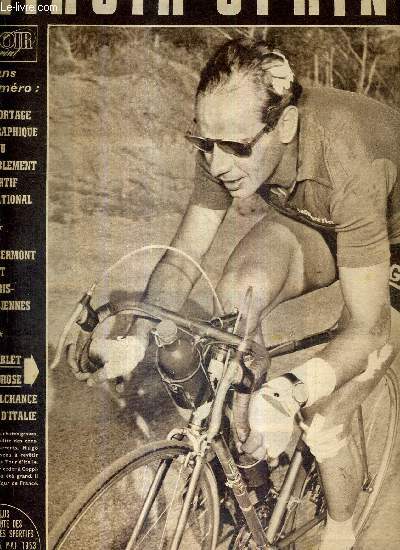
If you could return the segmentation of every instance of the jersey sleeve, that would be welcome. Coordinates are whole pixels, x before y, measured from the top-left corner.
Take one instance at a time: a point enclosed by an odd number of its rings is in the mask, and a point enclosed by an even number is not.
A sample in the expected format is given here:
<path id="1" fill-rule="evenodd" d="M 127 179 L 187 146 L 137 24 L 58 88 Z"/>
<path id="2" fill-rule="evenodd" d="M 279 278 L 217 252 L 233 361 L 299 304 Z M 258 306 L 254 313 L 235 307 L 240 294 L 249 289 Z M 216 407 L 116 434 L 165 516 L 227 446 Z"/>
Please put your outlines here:
<path id="1" fill-rule="evenodd" d="M 389 258 L 389 246 L 387 220 L 387 203 L 389 194 L 397 178 L 397 168 L 392 162 L 386 159 L 379 159 L 373 160 L 362 148 L 357 140 L 358 136 L 354 136 L 355 144 L 335 143 L 331 144 L 327 157 L 327 164 L 333 184 L 330 206 L 332 220 L 335 224 L 337 235 L 337 259 L 339 267 L 366 267 L 381 263 Z"/>
<path id="2" fill-rule="evenodd" d="M 224 210 L 228 209 L 232 202 L 232 198 L 224 186 L 208 172 L 206 162 L 203 155 L 200 152 L 197 156 L 196 163 L 193 192 L 189 204 L 196 205 L 215 210 Z"/>

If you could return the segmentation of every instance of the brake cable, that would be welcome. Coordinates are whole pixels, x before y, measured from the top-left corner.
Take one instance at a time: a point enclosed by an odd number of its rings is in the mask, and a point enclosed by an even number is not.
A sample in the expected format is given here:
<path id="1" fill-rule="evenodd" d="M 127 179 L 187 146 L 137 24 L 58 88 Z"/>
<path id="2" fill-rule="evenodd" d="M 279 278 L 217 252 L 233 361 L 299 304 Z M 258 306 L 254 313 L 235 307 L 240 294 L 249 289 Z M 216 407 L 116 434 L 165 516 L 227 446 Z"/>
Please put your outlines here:
<path id="1" fill-rule="evenodd" d="M 185 252 L 173 246 L 153 244 L 141 247 L 125 254 L 104 271 L 98 279 L 90 286 L 76 306 L 68 319 L 60 336 L 56 349 L 55 356 L 50 366 L 50 370 L 54 370 L 61 360 L 65 344 L 69 334 L 73 327 L 74 323 L 78 320 L 86 306 L 89 302 L 98 284 L 118 266 L 129 258 L 146 251 L 151 250 L 169 250 L 178 253 L 190 261 L 198 270 L 204 278 L 212 292 L 219 315 L 224 315 L 224 310 L 214 287 L 210 279 L 207 274 L 197 261 Z"/>

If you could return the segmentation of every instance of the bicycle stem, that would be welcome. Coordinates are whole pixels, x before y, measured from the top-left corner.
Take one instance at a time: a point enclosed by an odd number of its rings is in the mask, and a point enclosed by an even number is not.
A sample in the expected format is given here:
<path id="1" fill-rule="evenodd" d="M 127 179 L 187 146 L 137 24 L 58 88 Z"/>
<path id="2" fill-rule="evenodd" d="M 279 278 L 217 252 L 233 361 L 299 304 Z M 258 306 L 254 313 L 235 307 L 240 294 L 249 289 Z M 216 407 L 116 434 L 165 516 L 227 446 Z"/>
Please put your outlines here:
<path id="1" fill-rule="evenodd" d="M 211 442 L 216 436 L 219 433 L 221 425 L 224 406 L 226 395 L 232 384 L 239 383 L 242 377 L 242 368 L 240 364 L 240 360 L 241 352 L 237 351 L 234 358 L 228 361 L 227 369 L 220 381 L 214 400 L 211 414 L 211 418 L 206 436 L 208 441 Z"/>
<path id="2" fill-rule="evenodd" d="M 224 406 L 227 393 L 232 384 L 239 384 L 242 379 L 241 359 L 246 346 L 240 345 L 233 358 L 228 361 L 227 368 L 219 383 L 213 404 L 210 422 L 203 445 L 203 451 L 196 454 L 195 464 L 178 522 L 173 540 L 169 550 L 178 550 L 183 534 L 199 479 L 205 462 L 204 451 L 210 444 L 216 454 L 227 477 L 227 483 L 232 489 L 244 516 L 250 528 L 258 549 L 266 549 L 264 532 L 260 521 L 252 504 L 244 482 L 227 445 L 223 438 L 216 438 L 220 431 Z"/>

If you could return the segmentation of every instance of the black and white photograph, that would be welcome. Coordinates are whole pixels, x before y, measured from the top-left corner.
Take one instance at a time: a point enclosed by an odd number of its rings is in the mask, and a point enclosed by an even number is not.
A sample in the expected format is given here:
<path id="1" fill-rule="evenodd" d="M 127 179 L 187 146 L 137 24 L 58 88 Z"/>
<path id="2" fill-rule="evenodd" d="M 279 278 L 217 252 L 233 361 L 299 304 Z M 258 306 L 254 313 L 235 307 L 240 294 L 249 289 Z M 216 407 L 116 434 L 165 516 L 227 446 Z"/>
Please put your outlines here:
<path id="1" fill-rule="evenodd" d="M 400 546 L 399 448 L 400 302 L 400 31 L 398 26 L 338 26 L 162 26 L 51 24 L 48 28 L 47 100 L 48 112 L 47 161 L 47 498 L 48 548 L 69 550 L 196 549 L 396 550 Z"/>
<path id="2" fill-rule="evenodd" d="M 400 431 L 400 13 L 394 0 L 0 0 L 0 550 L 397 550 L 400 546 Z"/>

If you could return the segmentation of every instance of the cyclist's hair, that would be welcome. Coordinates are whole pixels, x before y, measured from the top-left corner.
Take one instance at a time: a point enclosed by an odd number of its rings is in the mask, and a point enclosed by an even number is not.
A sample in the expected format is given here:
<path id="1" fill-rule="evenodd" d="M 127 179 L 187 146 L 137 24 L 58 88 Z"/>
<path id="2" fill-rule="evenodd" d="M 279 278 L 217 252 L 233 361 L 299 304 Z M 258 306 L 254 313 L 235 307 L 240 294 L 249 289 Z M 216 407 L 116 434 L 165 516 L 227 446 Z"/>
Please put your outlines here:
<path id="1" fill-rule="evenodd" d="M 245 38 L 231 40 L 221 46 L 209 60 L 203 69 L 201 73 L 196 95 L 196 99 L 201 95 L 205 95 L 227 87 L 235 76 L 250 77 L 265 97 L 261 110 L 261 122 L 269 124 L 270 128 L 274 128 L 283 110 L 290 105 L 296 105 L 302 93 L 302 87 L 292 72 L 285 56 L 278 50 L 273 48 L 269 43 Z M 290 75 L 286 86 L 278 94 L 274 83 L 274 78 L 270 71 L 280 67 L 285 67 Z"/>

